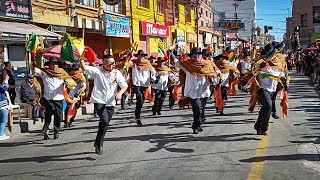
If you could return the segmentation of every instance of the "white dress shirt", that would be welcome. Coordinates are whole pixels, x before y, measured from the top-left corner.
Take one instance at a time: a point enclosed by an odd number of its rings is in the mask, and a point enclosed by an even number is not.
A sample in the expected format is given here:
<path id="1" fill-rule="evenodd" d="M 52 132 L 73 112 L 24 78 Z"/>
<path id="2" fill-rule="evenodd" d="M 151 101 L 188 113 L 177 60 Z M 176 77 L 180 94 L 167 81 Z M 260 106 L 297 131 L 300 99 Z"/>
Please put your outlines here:
<path id="1" fill-rule="evenodd" d="M 263 79 L 259 73 L 258 78 L 258 79 L 260 83 L 261 88 L 268 90 L 270 92 L 276 92 L 277 87 L 278 83 L 278 82 L 272 79 L 267 77 L 264 78 Z M 285 77 L 285 73 L 273 68 L 269 66 L 266 67 L 261 70 L 265 71 L 265 72 L 280 78 L 283 77 Z"/>
<path id="2" fill-rule="evenodd" d="M 190 73 L 184 68 L 182 66 L 178 60 L 175 60 L 175 65 L 178 69 L 179 68 L 185 72 L 186 76 L 184 94 L 184 96 L 189 97 L 192 99 L 210 97 L 211 93 L 210 88 L 210 83 L 207 77 L 199 77 L 195 76 Z"/>
<path id="3" fill-rule="evenodd" d="M 64 80 L 59 79 L 55 77 L 48 76 L 48 75 L 38 68 L 35 68 L 34 75 L 42 78 L 44 87 L 44 93 L 43 97 L 47 100 L 64 100 L 64 94 L 63 96 L 64 86 Z"/>
<path id="4" fill-rule="evenodd" d="M 153 89 L 162 90 L 167 90 L 168 88 L 169 77 L 171 79 L 172 79 L 176 78 L 174 76 L 174 74 L 167 72 L 169 73 L 167 73 L 164 75 L 159 75 L 158 73 L 155 75 L 159 76 L 159 80 L 158 83 L 155 83 L 152 85 Z"/>
<path id="5" fill-rule="evenodd" d="M 147 87 L 150 85 L 150 79 L 155 80 L 156 78 L 155 76 L 156 72 L 153 67 L 151 70 L 145 71 L 139 71 L 135 66 L 134 64 L 130 67 L 132 67 L 132 78 L 133 84 L 134 86 Z"/>
<path id="6" fill-rule="evenodd" d="M 90 102 L 95 103 L 104 104 L 108 107 L 114 106 L 116 105 L 115 96 L 117 92 L 117 88 L 118 86 L 123 87 L 128 87 L 128 85 L 125 80 L 123 76 L 119 70 L 115 69 L 110 72 L 105 71 L 102 67 L 85 66 L 85 73 L 88 74 L 94 78 L 94 86 L 91 97 Z"/>

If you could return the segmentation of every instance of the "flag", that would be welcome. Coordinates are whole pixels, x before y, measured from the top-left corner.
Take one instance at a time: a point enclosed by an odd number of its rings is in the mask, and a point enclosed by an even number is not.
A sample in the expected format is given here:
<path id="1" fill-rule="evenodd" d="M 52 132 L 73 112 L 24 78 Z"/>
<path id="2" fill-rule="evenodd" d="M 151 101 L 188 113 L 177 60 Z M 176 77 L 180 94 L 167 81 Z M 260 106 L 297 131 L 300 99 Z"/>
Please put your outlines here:
<path id="1" fill-rule="evenodd" d="M 150 103 L 153 105 L 154 103 L 152 96 L 151 90 L 152 86 L 150 84 L 149 86 L 145 92 L 144 97 L 145 95 L 145 97 L 149 102 Z"/>
<path id="2" fill-rule="evenodd" d="M 281 95 L 280 97 L 281 101 L 280 106 L 282 107 L 283 117 L 288 117 L 288 100 L 287 91 L 283 90 L 281 91 Z"/>
<path id="3" fill-rule="evenodd" d="M 278 82 L 280 82 L 280 78 L 271 74 L 261 70 L 260 73 L 261 77 L 264 78 L 269 78 Z"/>
<path id="4" fill-rule="evenodd" d="M 232 52 L 228 54 L 229 60 L 231 62 L 233 62 L 235 60 L 236 56 L 237 55 L 233 52 Z"/>
<path id="5" fill-rule="evenodd" d="M 66 120 L 68 124 L 70 123 L 70 119 L 75 116 L 76 116 L 76 108 L 75 103 L 72 103 L 69 107 L 67 114 L 67 116 Z"/>
<path id="6" fill-rule="evenodd" d="M 123 68 L 125 75 L 127 75 L 129 70 L 130 64 L 130 63 L 132 56 L 130 53 L 127 57 L 125 64 Z"/>
<path id="7" fill-rule="evenodd" d="M 97 57 L 95 53 L 92 48 L 91 48 L 87 46 L 85 46 L 84 51 L 81 57 L 82 59 L 86 60 L 91 63 L 96 62 L 94 61 L 98 58 Z"/>
<path id="8" fill-rule="evenodd" d="M 65 60 L 73 62 L 75 62 L 79 61 L 74 58 L 73 49 L 72 50 L 73 46 L 78 52 L 81 57 L 85 49 L 84 43 L 84 39 L 83 38 L 79 38 L 73 37 L 68 34 L 65 34 L 63 38 L 63 43 L 61 49 L 61 60 Z"/>
<path id="9" fill-rule="evenodd" d="M 224 103 L 222 99 L 221 85 L 220 84 L 218 88 L 214 90 L 214 94 L 216 106 L 219 110 L 222 110 L 224 107 Z"/>
<path id="10" fill-rule="evenodd" d="M 34 57 L 36 56 L 36 54 L 38 47 L 41 43 L 39 37 L 37 35 L 33 33 L 30 37 L 30 38 L 27 43 L 27 51 L 30 52 L 31 52 L 31 56 Z"/>
<path id="11" fill-rule="evenodd" d="M 178 101 L 179 97 L 180 88 L 179 85 L 174 85 L 173 96 L 174 100 L 177 101 Z"/>

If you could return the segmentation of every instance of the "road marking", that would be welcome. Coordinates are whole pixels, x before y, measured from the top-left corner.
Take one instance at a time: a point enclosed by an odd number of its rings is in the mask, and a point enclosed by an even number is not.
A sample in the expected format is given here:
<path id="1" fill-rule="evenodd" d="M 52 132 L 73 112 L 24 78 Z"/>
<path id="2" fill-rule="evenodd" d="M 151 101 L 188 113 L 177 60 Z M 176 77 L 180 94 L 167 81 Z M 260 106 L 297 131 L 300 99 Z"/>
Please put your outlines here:
<path id="1" fill-rule="evenodd" d="M 247 180 L 261 180 L 262 178 L 264 167 L 265 161 L 264 156 L 265 158 L 266 153 L 269 143 L 269 137 L 267 136 L 261 136 L 260 135 L 261 139 L 256 150 L 256 154 L 251 165 L 251 170 L 249 174 L 248 175 Z M 269 124 L 269 131 L 270 133 L 271 125 L 271 124 Z"/>

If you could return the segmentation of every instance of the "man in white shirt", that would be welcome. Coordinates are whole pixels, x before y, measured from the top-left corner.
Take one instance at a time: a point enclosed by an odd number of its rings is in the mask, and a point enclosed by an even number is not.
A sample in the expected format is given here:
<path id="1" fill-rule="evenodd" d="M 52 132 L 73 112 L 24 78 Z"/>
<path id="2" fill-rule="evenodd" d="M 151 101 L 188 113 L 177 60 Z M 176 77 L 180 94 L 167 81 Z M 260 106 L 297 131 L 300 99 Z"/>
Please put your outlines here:
<path id="1" fill-rule="evenodd" d="M 205 104 L 206 99 L 211 95 L 210 85 L 213 78 L 216 78 L 216 74 L 212 65 L 212 61 L 208 60 L 202 60 L 201 54 L 201 50 L 198 48 L 192 48 L 192 53 L 188 55 L 191 59 L 186 61 L 180 62 L 177 60 L 175 60 L 175 66 L 184 72 L 186 75 L 184 87 L 185 87 L 184 92 L 184 96 L 190 98 L 192 107 L 193 115 L 193 123 L 192 125 L 193 133 L 196 134 L 203 131 L 201 127 L 201 121 L 203 121 Z"/>
<path id="2" fill-rule="evenodd" d="M 151 82 L 155 81 L 155 73 L 156 73 L 150 62 L 146 59 L 145 58 L 148 54 L 144 53 L 143 50 L 139 50 L 135 55 L 136 59 L 132 60 L 131 70 L 132 69 L 131 78 L 136 96 L 136 103 L 135 116 L 136 122 L 138 126 L 142 126 L 142 123 L 140 119 L 141 111 L 145 98 L 144 95 L 146 90 L 149 86 Z"/>
<path id="3" fill-rule="evenodd" d="M 115 69 L 115 61 L 113 57 L 109 54 L 103 56 L 103 63 L 102 67 L 97 67 L 89 66 L 85 65 L 84 61 L 80 62 L 81 67 L 85 72 L 85 74 L 88 74 L 94 78 L 94 85 L 90 101 L 94 103 L 94 107 L 100 119 L 99 124 L 98 131 L 94 145 L 96 153 L 100 155 L 103 153 L 103 143 L 104 137 L 112 117 L 114 112 L 114 107 L 116 104 L 116 100 L 120 100 L 123 94 L 126 90 L 128 86 L 123 76 L 119 70 Z M 121 89 L 117 93 L 117 88 L 119 85 Z"/>
<path id="4" fill-rule="evenodd" d="M 62 68 L 58 68 L 58 61 L 54 58 L 49 59 L 48 68 L 44 68 L 40 69 L 38 68 L 34 68 L 34 76 L 38 76 L 42 79 L 43 83 L 44 91 L 43 96 L 45 100 L 44 106 L 45 110 L 44 139 L 47 140 L 49 139 L 49 126 L 51 122 L 51 116 L 54 115 L 54 139 L 58 139 L 59 137 L 60 125 L 63 118 L 62 108 L 63 100 L 65 99 L 63 94 L 64 90 L 65 82 L 70 89 L 75 86 L 75 82 L 72 79 Z"/>

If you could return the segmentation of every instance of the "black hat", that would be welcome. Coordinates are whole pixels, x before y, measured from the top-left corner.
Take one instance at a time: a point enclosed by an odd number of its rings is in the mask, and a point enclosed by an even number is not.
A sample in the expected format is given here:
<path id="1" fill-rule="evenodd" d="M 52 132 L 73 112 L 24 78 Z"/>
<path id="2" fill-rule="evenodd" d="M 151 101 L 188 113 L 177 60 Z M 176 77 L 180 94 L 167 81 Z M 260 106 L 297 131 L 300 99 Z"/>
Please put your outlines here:
<path id="1" fill-rule="evenodd" d="M 35 77 L 31 74 L 28 74 L 27 77 L 27 79 L 33 79 Z"/>
<path id="2" fill-rule="evenodd" d="M 58 60 L 57 59 L 53 57 L 54 58 L 50 58 L 49 61 L 49 63 L 52 62 L 58 63 Z"/>
<path id="3" fill-rule="evenodd" d="M 70 69 L 75 70 L 81 69 L 80 68 L 80 64 L 79 63 L 76 63 L 72 64 Z"/>
<path id="4" fill-rule="evenodd" d="M 221 58 L 225 58 L 227 61 L 229 58 L 229 57 L 222 54 L 219 55 L 215 57 L 214 56 L 214 60 L 219 60 Z"/>
<path id="5" fill-rule="evenodd" d="M 208 56 L 213 55 L 207 50 L 209 49 L 203 49 L 201 54 L 204 55 Z"/>
<path id="6" fill-rule="evenodd" d="M 134 54 L 135 57 L 139 56 L 137 55 L 147 56 L 149 55 L 143 52 L 145 51 L 141 50 L 138 50 L 137 54 Z"/>
<path id="7" fill-rule="evenodd" d="M 158 63 L 163 62 L 164 62 L 164 58 L 162 57 L 158 57 L 156 62 Z"/>
<path id="8" fill-rule="evenodd" d="M 152 55 L 147 59 L 149 60 L 158 59 L 154 56 Z"/>
<path id="9" fill-rule="evenodd" d="M 192 50 L 190 54 L 187 55 L 189 56 L 196 55 L 200 55 L 202 53 L 200 48 L 198 48 L 194 47 L 193 49 L 192 47 Z"/>

